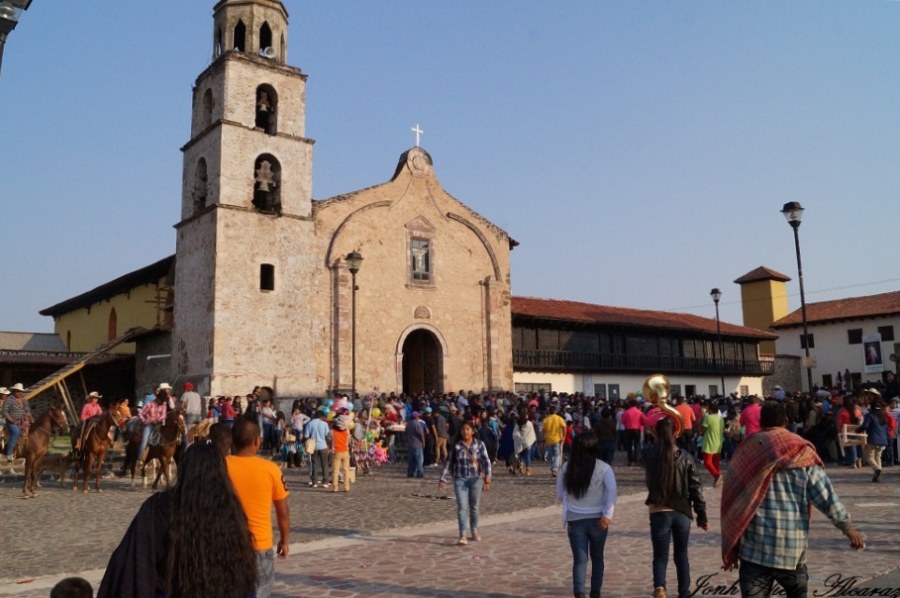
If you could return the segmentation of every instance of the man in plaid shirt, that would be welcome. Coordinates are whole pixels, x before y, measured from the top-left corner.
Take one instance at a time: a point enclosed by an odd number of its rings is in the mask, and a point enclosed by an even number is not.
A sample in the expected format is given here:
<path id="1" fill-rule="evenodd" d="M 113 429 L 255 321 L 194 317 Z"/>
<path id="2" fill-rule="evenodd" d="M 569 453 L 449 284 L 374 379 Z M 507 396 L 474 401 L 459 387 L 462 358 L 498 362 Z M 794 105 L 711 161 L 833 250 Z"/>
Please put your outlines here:
<path id="1" fill-rule="evenodd" d="M 859 549 L 864 546 L 863 536 L 850 525 L 850 517 L 838 498 L 824 469 L 824 465 L 811 444 L 786 429 L 787 420 L 783 404 L 771 400 L 762 407 L 760 421 L 762 430 L 740 444 L 731 462 L 725 478 L 722 500 L 722 552 L 725 569 L 734 568 L 740 560 L 740 584 L 742 597 L 771 597 L 774 582 L 778 582 L 789 598 L 806 598 L 808 577 L 806 566 L 806 556 L 812 505 L 823 513 L 848 537 L 851 548 Z"/>

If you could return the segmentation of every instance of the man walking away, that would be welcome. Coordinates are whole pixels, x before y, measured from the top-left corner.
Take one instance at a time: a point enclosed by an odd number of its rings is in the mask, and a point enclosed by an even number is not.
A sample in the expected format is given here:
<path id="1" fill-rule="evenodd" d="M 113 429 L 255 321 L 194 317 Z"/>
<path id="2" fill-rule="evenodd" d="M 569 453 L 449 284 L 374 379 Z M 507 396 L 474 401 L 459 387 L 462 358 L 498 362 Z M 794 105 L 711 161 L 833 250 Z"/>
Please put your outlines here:
<path id="1" fill-rule="evenodd" d="M 200 422 L 202 418 L 203 401 L 199 393 L 195 392 L 193 383 L 189 382 L 185 382 L 183 386 L 184 391 L 180 399 L 180 408 L 184 414 L 185 428 L 187 432 L 184 436 L 184 444 L 186 448 L 189 445 L 188 438 L 192 427 Z"/>
<path id="2" fill-rule="evenodd" d="M 543 429 L 546 458 L 549 463 L 550 472 L 553 477 L 556 477 L 560 466 L 560 461 L 562 450 L 562 445 L 565 438 L 566 430 L 566 422 L 562 417 L 557 414 L 557 408 L 552 405 L 548 408 L 548 413 L 543 422 Z"/>
<path id="3" fill-rule="evenodd" d="M 289 551 L 290 516 L 287 500 L 288 493 L 282 472 L 276 463 L 257 456 L 261 443 L 260 430 L 257 421 L 240 416 L 235 422 L 232 431 L 233 454 L 226 457 L 227 468 L 233 487 L 245 513 L 253 539 L 254 549 L 257 553 L 258 575 L 257 598 L 267 598 L 271 595 L 274 578 L 274 538 L 271 522 L 271 511 L 274 506 L 280 538 L 277 547 L 277 557 L 285 559 Z"/>
<path id="4" fill-rule="evenodd" d="M 778 582 L 788 598 L 806 598 L 808 582 L 806 559 L 812 504 L 829 518 L 849 539 L 850 546 L 856 550 L 864 547 L 864 537 L 850 525 L 850 517 L 835 493 L 822 461 L 811 443 L 786 429 L 787 421 L 784 405 L 768 400 L 762 408 L 760 420 L 762 430 L 738 446 L 725 477 L 722 499 L 722 553 L 725 570 L 740 566 L 739 579 L 743 598 L 771 597 L 774 582 Z"/>

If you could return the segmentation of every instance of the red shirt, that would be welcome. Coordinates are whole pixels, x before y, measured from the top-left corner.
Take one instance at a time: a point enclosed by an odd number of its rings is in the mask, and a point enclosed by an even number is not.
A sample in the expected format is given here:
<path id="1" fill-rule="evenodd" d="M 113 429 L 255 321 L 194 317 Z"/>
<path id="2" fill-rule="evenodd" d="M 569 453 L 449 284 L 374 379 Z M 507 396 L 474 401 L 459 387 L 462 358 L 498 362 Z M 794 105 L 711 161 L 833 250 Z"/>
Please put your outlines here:
<path id="1" fill-rule="evenodd" d="M 748 437 L 760 431 L 760 424 L 761 406 L 757 403 L 753 403 L 742 410 L 740 416 L 740 423 L 744 430 L 744 438 Z"/>
<path id="2" fill-rule="evenodd" d="M 84 405 L 80 415 L 80 420 L 85 421 L 91 418 L 102 414 L 102 407 L 97 403 L 91 401 Z"/>
<path id="3" fill-rule="evenodd" d="M 332 431 L 333 445 L 335 453 L 344 453 L 349 452 L 349 430 L 334 428 Z"/>
<path id="4" fill-rule="evenodd" d="M 623 412 L 621 419 L 621 423 L 625 430 L 638 430 L 642 427 L 643 413 L 636 407 L 630 407 Z"/>

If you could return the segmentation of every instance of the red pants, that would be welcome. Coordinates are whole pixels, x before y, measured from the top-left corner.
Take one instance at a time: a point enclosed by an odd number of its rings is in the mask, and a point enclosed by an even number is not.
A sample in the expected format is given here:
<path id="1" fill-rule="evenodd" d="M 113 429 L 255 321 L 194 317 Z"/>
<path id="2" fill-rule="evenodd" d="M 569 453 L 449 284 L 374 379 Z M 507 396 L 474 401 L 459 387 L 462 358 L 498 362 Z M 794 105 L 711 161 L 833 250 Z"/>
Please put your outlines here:
<path id="1" fill-rule="evenodd" d="M 715 454 L 703 453 L 703 461 L 706 468 L 714 478 L 718 478 L 721 474 L 720 463 L 720 454 Z"/>

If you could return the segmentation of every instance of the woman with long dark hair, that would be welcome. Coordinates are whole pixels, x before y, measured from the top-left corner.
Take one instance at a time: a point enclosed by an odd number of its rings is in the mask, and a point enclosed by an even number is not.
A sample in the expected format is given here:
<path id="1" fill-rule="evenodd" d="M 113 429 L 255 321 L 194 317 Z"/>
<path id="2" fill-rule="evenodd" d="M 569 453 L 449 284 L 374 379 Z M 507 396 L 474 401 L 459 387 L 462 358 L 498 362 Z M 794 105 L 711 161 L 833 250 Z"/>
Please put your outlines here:
<path id="1" fill-rule="evenodd" d="M 692 457 L 677 447 L 674 435 L 674 422 L 670 417 L 664 417 L 655 424 L 656 442 L 644 451 L 648 496 L 645 502 L 649 507 L 651 535 L 653 550 L 653 568 L 654 598 L 667 598 L 666 575 L 670 541 L 674 541 L 673 557 L 676 567 L 679 598 L 687 598 L 690 594 L 690 568 L 688 556 L 688 544 L 693 510 L 696 514 L 698 527 L 704 530 L 709 529 L 701 483 Z"/>
<path id="2" fill-rule="evenodd" d="M 604 548 L 617 497 L 617 486 L 612 467 L 598 458 L 598 440 L 593 432 L 585 431 L 574 438 L 569 459 L 562 467 L 557 480 L 557 495 L 563 503 L 563 515 L 573 556 L 572 577 L 575 598 L 586 598 L 584 589 L 588 557 L 591 561 L 590 598 L 599 598 L 604 574 Z"/>
<path id="3" fill-rule="evenodd" d="M 170 598 L 246 598 L 255 594 L 257 582 L 257 561 L 245 515 L 232 487 L 222 453 L 212 441 L 194 443 L 186 450 L 179 466 L 178 482 L 173 489 L 154 495 L 144 502 L 109 562 L 97 596 L 101 598 L 156 598 L 163 596 Z"/>

